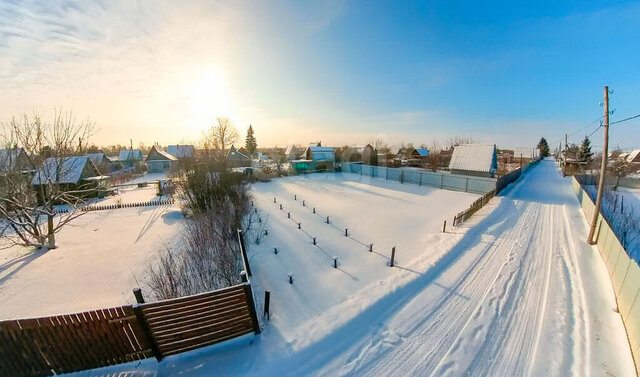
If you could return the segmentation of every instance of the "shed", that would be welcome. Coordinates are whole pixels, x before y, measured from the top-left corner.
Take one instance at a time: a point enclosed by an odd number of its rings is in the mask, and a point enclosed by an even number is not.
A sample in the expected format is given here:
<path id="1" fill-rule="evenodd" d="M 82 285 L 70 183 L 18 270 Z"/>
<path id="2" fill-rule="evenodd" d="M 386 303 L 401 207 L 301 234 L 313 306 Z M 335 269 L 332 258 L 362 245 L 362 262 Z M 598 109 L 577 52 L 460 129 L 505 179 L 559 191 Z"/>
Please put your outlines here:
<path id="1" fill-rule="evenodd" d="M 251 167 L 252 161 L 250 157 L 243 153 L 235 149 L 236 148 L 232 145 L 227 155 L 227 161 L 230 167 Z"/>
<path id="2" fill-rule="evenodd" d="M 177 161 L 176 157 L 163 150 L 163 148 L 158 145 L 154 145 L 147 156 L 145 161 L 147 166 L 148 172 L 152 173 L 157 172 L 165 172 L 169 170 L 174 167 Z"/>
<path id="3" fill-rule="evenodd" d="M 118 162 L 125 168 L 135 168 L 141 165 L 144 159 L 142 153 L 139 149 L 127 149 L 119 151 Z"/>
<path id="4" fill-rule="evenodd" d="M 497 169 L 497 163 L 496 146 L 492 144 L 462 144 L 455 147 L 449 165 L 451 173 L 456 174 L 469 175 L 487 177 L 493 177 Z"/>
<path id="5" fill-rule="evenodd" d="M 335 163 L 335 153 L 334 148 L 330 147 L 315 146 L 311 146 L 307 148 L 304 154 L 306 160 L 310 160 L 313 162 L 314 170 L 333 170 Z"/>
<path id="6" fill-rule="evenodd" d="M 415 159 L 423 159 L 428 157 L 429 155 L 429 151 L 425 148 L 414 148 L 412 152 L 411 153 L 411 157 Z"/>
<path id="7" fill-rule="evenodd" d="M 305 151 L 305 149 L 304 148 L 293 145 L 288 145 L 285 151 L 285 156 L 289 161 L 294 160 L 300 159 Z"/>
<path id="8" fill-rule="evenodd" d="M 169 145 L 167 148 L 167 152 L 173 156 L 179 159 L 186 159 L 194 157 L 195 147 L 192 145 L 181 145 Z"/>
<path id="9" fill-rule="evenodd" d="M 632 151 L 626 156 L 626 162 L 629 163 L 640 164 L 640 149 L 636 149 Z"/>
<path id="10" fill-rule="evenodd" d="M 118 169 L 116 166 L 103 152 L 91 153 L 87 154 L 87 156 L 91 160 L 101 173 L 110 173 Z"/>
<path id="11" fill-rule="evenodd" d="M 364 164 L 371 165 L 378 165 L 378 152 L 371 144 L 367 144 L 362 150 L 362 160 Z"/>
<path id="12" fill-rule="evenodd" d="M 31 182 L 33 187 L 46 186 L 54 185 L 65 191 L 78 190 L 83 190 L 76 196 L 83 197 L 97 196 L 105 193 L 108 189 L 108 176 L 102 176 L 95 165 L 88 156 L 70 156 L 66 157 L 48 158 L 44 161 L 43 166 L 36 171 Z M 40 190 L 37 190 L 40 200 L 42 199 Z"/>

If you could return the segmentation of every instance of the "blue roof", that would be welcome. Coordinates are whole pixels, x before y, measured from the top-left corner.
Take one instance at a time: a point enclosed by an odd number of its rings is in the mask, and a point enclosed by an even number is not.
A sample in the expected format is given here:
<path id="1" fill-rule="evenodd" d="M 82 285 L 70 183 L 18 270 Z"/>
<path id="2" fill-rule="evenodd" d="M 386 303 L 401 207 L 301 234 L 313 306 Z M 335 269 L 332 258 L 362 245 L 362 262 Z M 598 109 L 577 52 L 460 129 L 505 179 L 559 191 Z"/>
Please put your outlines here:
<path id="1" fill-rule="evenodd" d="M 423 148 L 418 148 L 414 150 L 422 157 L 428 157 L 429 155 L 429 153 L 427 149 Z"/>

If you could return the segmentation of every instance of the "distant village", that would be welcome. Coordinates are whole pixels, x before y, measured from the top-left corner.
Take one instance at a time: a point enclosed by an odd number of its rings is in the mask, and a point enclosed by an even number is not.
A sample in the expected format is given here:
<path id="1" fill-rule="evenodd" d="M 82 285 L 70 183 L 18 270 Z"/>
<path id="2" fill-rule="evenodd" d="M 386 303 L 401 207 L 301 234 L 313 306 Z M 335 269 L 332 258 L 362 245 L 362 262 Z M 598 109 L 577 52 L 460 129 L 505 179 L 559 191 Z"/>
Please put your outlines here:
<path id="1" fill-rule="evenodd" d="M 30 172 L 33 176 L 32 185 L 36 187 L 50 182 L 56 170 L 64 173 L 55 177 L 55 183 L 69 187 L 91 186 L 94 196 L 101 196 L 108 193 L 110 186 L 125 182 L 145 173 L 169 173 L 183 170 L 208 155 L 223 157 L 228 167 L 249 174 L 254 174 L 257 178 L 317 171 L 340 171 L 342 164 L 349 163 L 388 167 L 420 169 L 472 176 L 487 177 L 502 176 L 539 157 L 540 151 L 537 146 L 500 149 L 493 144 L 454 143 L 447 148 L 430 149 L 423 145 L 417 148 L 410 144 L 394 148 L 378 141 L 375 145 L 330 147 L 319 141 L 303 145 L 289 145 L 285 147 L 256 148 L 252 151 L 232 145 L 227 150 L 198 148 L 194 145 L 175 144 L 164 147 L 157 144 L 148 148 L 141 144 L 139 148 L 117 146 L 101 149 L 92 145 L 84 155 L 45 159 L 42 167 L 37 171 Z M 28 156 L 23 148 L 0 149 L 0 174 L 12 171 L 25 171 L 29 169 Z M 640 170 L 640 149 L 629 152 L 610 151 L 610 168 L 619 170 L 622 165 L 625 172 L 632 175 Z M 588 162 L 579 160 L 577 147 L 573 146 L 557 153 L 556 157 L 570 167 L 584 169 Z"/>

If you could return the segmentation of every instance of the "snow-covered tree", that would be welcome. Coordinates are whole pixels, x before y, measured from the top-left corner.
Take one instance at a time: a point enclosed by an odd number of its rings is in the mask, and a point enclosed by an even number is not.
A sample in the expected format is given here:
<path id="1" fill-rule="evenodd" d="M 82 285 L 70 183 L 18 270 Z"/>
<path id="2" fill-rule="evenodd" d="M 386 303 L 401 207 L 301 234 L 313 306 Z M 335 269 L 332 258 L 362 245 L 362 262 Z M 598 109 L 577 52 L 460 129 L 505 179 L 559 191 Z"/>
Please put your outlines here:
<path id="1" fill-rule="evenodd" d="M 542 137 L 539 142 L 537 148 L 539 149 L 541 157 L 548 157 L 549 155 L 549 148 L 547 140 L 543 137 Z"/>
<path id="2" fill-rule="evenodd" d="M 580 162 L 584 162 L 588 163 L 592 161 L 593 152 L 591 151 L 590 140 L 586 135 L 580 146 L 578 154 L 578 158 Z"/>

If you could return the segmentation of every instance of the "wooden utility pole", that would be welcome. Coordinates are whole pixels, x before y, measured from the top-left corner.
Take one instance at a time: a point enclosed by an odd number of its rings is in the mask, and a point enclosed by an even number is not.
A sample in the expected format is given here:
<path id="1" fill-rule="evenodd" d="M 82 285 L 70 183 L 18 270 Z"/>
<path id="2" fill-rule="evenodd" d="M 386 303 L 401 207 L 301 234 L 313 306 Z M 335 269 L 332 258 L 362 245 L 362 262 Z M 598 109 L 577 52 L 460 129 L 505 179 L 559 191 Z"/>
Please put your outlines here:
<path id="1" fill-rule="evenodd" d="M 588 242 L 593 245 L 597 242 L 594 239 L 594 235 L 597 221 L 600 211 L 605 180 L 608 155 L 608 143 L 609 119 L 608 86 L 604 86 L 604 140 L 601 164 L 600 177 L 598 185 L 595 207 L 591 223 L 590 232 L 589 231 Z"/>
<path id="2" fill-rule="evenodd" d="M 563 177 L 566 176 L 566 171 L 567 157 L 568 141 L 568 137 L 566 133 L 565 135 L 565 143 L 563 159 Z"/>

